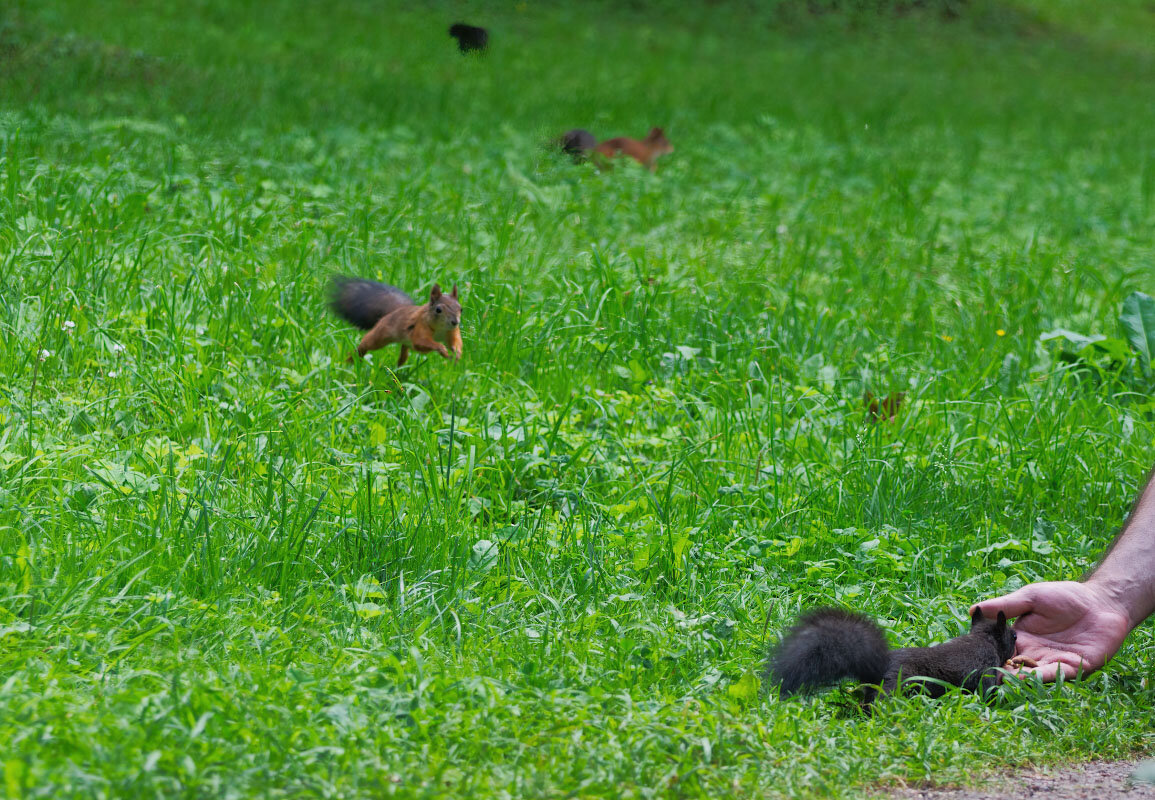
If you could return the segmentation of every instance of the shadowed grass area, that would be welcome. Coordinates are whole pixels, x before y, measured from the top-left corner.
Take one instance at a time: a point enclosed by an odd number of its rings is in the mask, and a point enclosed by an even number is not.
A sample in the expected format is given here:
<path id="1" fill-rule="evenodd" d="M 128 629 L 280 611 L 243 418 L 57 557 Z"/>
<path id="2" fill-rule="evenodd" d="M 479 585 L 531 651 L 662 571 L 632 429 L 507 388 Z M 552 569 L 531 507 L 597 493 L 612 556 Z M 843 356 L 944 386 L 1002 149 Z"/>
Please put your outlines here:
<path id="1" fill-rule="evenodd" d="M 1113 756 L 1150 748 L 1152 631 L 1143 625 L 1105 671 L 1077 685 L 1013 688 L 991 707 L 965 696 L 897 699 L 869 720 L 850 711 L 839 692 L 785 704 L 758 685 L 764 649 L 803 606 L 837 602 L 878 616 L 896 644 L 928 644 L 962 631 L 969 602 L 1034 580 L 1080 576 L 1110 540 L 1153 457 L 1150 367 L 1132 353 L 1097 359 L 1040 336 L 1057 329 L 1117 338 L 1121 300 L 1151 288 L 1155 210 L 1154 20 L 1141 3 L 967 3 L 957 21 L 934 13 L 810 14 L 793 5 L 385 4 L 78 2 L 18 3 L 0 20 L 0 630 L 0 775 L 6 796 L 569 796 L 854 797 L 875 784 L 954 779 L 1010 765 Z M 347 366 L 358 335 L 325 311 L 325 283 L 336 272 L 384 279 L 416 294 L 435 282 L 462 287 L 465 359 L 416 358 L 395 377 L 393 350 Z M 557 156 L 544 143 L 569 127 L 637 137 L 662 124 L 676 147 L 653 176 L 629 163 L 604 173 Z M 459 18 L 490 27 L 489 55 L 461 58 L 445 29 Z M 893 419 L 872 420 L 862 396 L 906 393 Z"/>

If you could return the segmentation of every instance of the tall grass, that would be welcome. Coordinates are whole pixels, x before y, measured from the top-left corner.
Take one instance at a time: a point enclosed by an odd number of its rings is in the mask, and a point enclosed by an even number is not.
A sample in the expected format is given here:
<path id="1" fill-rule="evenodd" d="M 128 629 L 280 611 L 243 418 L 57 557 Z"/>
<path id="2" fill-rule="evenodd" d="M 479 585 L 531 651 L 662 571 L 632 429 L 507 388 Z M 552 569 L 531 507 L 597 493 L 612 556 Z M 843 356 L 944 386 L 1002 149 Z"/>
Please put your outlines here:
<path id="1" fill-rule="evenodd" d="M 1025 762 L 1117 756 L 1149 747 L 1151 630 L 1141 627 L 1107 671 L 1078 685 L 1018 688 L 989 708 L 968 697 L 898 700 L 871 720 L 845 712 L 839 694 L 784 704 L 757 686 L 764 647 L 802 606 L 832 601 L 879 616 L 896 643 L 927 643 L 958 632 L 969 602 L 1035 579 L 1079 576 L 1109 541 L 1152 458 L 1151 385 L 1142 370 L 1072 362 L 1039 335 L 1058 328 L 1115 336 L 1121 298 L 1151 285 L 1153 61 L 1129 4 L 1113 26 L 1069 5 L 972 3 L 959 21 L 932 14 L 805 14 L 795 6 L 401 4 L 81 3 L 17 3 L 0 22 L 0 429 L 0 764 L 6 796 L 854 796 L 875 783 L 960 777 Z M 335 272 L 378 277 L 417 293 L 456 282 L 463 290 L 465 359 L 416 358 L 397 374 L 389 351 L 346 365 L 357 335 L 325 311 L 325 284 Z M 653 176 L 627 163 L 604 173 L 560 159 L 545 142 L 568 127 L 637 136 L 661 123 L 677 147 Z M 490 54 L 459 58 L 444 28 L 463 15 L 491 27 Z M 894 419 L 872 420 L 863 393 L 906 393 Z"/>

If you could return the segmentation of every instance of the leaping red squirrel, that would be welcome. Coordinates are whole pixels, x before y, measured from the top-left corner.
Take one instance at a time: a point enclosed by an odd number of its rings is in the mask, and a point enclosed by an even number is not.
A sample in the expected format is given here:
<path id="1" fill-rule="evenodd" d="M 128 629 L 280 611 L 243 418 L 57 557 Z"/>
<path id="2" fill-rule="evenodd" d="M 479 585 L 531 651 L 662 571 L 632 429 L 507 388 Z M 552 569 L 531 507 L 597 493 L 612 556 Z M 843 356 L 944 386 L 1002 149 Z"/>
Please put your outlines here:
<path id="1" fill-rule="evenodd" d="M 434 283 L 427 304 L 419 305 L 408 294 L 393 286 L 360 278 L 338 277 L 332 281 L 330 307 L 335 313 L 356 327 L 367 330 L 357 348 L 357 355 L 363 357 L 366 353 L 395 343 L 401 345 L 397 366 L 405 364 L 411 348 L 420 353 L 436 352 L 449 359 L 451 350 L 455 360 L 460 359 L 462 352 L 462 338 L 460 332 L 461 307 L 456 284 L 447 295 Z"/>

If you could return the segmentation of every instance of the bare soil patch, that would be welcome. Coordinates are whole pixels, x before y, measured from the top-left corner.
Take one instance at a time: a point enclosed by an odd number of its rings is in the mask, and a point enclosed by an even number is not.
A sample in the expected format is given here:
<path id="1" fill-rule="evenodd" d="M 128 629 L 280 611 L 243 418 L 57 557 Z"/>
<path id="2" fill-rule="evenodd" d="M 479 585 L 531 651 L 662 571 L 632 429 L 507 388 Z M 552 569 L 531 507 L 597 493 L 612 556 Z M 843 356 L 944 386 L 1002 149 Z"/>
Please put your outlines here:
<path id="1" fill-rule="evenodd" d="M 910 788 L 893 791 L 883 796 L 895 800 L 1017 800 L 1031 798 L 1047 798 L 1051 800 L 1097 800 L 1118 797 L 1136 800 L 1155 797 L 1155 786 L 1144 784 L 1131 785 L 1129 779 L 1139 761 L 1120 762 L 1093 762 L 1060 768 L 1033 770 L 1005 775 L 975 787 L 963 788 Z"/>

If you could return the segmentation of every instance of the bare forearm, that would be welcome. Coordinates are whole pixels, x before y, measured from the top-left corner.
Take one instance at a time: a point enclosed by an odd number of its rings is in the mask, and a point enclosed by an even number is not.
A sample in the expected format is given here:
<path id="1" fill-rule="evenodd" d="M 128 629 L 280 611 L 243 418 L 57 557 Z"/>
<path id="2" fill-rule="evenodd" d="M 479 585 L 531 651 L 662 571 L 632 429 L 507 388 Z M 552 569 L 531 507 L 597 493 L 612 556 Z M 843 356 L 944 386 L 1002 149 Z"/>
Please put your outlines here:
<path id="1" fill-rule="evenodd" d="M 1155 611 L 1155 481 L 1149 478 L 1137 501 L 1127 522 L 1100 563 L 1087 578 L 1085 582 L 1105 591 L 1108 596 L 1125 608 L 1133 629 Z"/>

